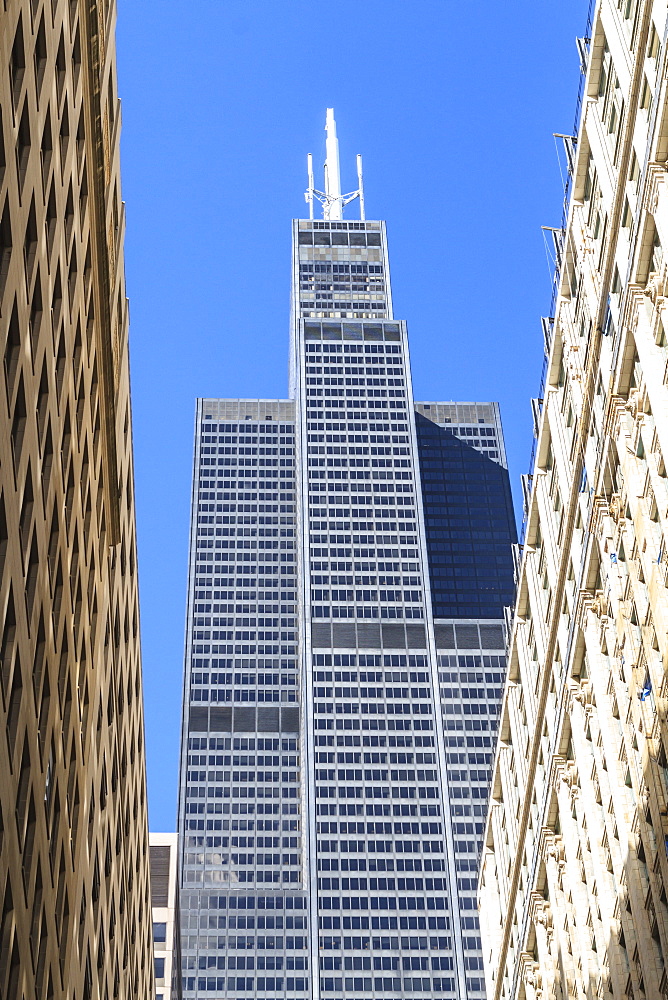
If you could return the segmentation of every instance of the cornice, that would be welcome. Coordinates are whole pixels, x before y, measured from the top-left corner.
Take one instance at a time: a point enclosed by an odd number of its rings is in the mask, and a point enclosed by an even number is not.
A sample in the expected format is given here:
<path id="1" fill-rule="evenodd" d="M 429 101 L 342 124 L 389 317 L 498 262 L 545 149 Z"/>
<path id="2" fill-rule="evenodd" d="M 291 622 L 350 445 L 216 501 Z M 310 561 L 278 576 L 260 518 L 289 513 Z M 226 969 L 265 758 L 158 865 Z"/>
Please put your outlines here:
<path id="1" fill-rule="evenodd" d="M 667 170 L 666 165 L 655 161 L 647 164 L 646 171 L 646 181 L 644 190 L 643 207 L 654 216 L 657 212 L 659 199 L 662 192 L 661 190 L 666 181 L 666 176 Z"/>

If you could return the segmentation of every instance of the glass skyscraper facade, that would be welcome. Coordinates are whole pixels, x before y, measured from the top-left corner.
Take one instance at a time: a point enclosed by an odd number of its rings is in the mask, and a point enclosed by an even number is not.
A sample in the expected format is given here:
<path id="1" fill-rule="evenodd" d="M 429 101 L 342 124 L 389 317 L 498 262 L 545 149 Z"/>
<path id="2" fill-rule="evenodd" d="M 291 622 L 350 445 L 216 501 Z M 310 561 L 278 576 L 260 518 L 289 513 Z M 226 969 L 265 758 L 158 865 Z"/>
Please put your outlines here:
<path id="1" fill-rule="evenodd" d="M 498 403 L 416 403 L 416 426 L 424 518 L 431 589 L 432 612 L 435 618 L 502 618 L 504 608 L 513 605 L 514 591 L 511 547 L 515 540 L 515 527 Z"/>
<path id="2" fill-rule="evenodd" d="M 184 997 L 349 998 L 482 998 L 484 986 L 475 894 L 478 857 L 505 670 L 503 607 L 512 601 L 514 523 L 497 405 L 413 402 L 405 323 L 393 318 L 385 230 L 381 221 L 295 220 L 293 232 L 293 301 L 289 400 L 199 400 L 196 427 L 179 813 Z"/>

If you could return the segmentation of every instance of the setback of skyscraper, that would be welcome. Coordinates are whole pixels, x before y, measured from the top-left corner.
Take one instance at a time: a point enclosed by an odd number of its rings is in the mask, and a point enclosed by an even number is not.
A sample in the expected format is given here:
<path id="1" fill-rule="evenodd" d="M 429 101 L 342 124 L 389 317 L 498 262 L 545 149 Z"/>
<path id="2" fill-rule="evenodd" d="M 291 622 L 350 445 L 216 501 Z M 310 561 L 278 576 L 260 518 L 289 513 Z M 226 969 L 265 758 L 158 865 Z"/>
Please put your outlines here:
<path id="1" fill-rule="evenodd" d="M 290 400 L 201 399 L 197 406 L 179 816 L 182 845 L 182 938 L 185 998 L 272 997 L 479 998 L 485 994 L 475 890 L 490 770 L 505 672 L 503 607 L 512 600 L 514 526 L 498 409 L 494 403 L 413 403 L 405 323 L 393 319 L 384 223 L 340 219 L 332 155 L 329 151 L 328 219 L 294 222 Z"/>
<path id="2" fill-rule="evenodd" d="M 416 403 L 416 426 L 431 593 L 432 611 L 435 618 L 465 617 L 486 619 L 501 618 L 514 599 L 514 587 L 511 547 L 515 540 L 515 526 L 504 452 L 498 404 Z"/>

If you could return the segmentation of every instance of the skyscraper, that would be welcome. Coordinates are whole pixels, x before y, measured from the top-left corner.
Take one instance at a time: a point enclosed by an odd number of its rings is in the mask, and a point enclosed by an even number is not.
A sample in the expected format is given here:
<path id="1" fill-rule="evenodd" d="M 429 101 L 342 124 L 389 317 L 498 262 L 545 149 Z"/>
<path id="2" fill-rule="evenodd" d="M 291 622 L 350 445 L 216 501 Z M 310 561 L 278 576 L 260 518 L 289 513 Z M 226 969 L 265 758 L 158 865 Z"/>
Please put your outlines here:
<path id="1" fill-rule="evenodd" d="M 576 125 L 565 141 L 569 170 L 563 223 L 555 231 L 556 267 L 552 308 L 544 323 L 547 353 L 546 376 L 540 395 L 534 468 L 526 495 L 524 549 L 486 836 L 480 897 L 489 999 L 553 997 L 660 998 L 668 996 L 668 733 L 666 729 L 668 638 L 666 547 L 668 425 L 666 309 L 668 222 L 667 186 L 666 3 L 653 0 L 598 0 L 580 43 L 582 74 Z"/>
<path id="2" fill-rule="evenodd" d="M 335 124 L 329 111 L 325 192 L 315 191 L 309 168 L 310 219 L 294 221 L 290 400 L 199 400 L 197 407 L 179 819 L 182 842 L 182 934 L 185 997 L 398 997 L 463 998 L 483 995 L 482 962 L 474 891 L 497 715 L 505 673 L 503 611 L 514 595 L 511 550 L 515 534 L 498 408 L 491 403 L 413 403 L 405 324 L 393 318 L 384 223 L 364 219 L 360 160 L 358 192 L 341 194 Z M 342 220 L 342 206 L 357 196 L 363 205 L 359 222 Z M 324 203 L 324 220 L 313 219 L 314 198 Z"/>
<path id="3" fill-rule="evenodd" d="M 123 207 L 120 199 L 119 128 L 114 42 L 115 4 L 52 0 L 6 0 L 0 7 L 0 320 L 3 361 L 0 377 L 0 780 L 0 995 L 3 999 L 149 997 L 152 986 L 147 830 L 127 340 L 127 314 L 123 270 Z"/>

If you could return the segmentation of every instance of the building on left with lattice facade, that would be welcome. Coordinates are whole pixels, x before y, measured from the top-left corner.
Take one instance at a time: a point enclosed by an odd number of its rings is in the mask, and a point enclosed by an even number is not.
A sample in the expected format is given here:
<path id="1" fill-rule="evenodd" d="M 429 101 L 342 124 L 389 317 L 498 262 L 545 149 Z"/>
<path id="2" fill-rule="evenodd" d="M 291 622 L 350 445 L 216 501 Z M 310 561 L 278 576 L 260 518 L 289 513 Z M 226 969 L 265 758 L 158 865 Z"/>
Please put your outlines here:
<path id="1" fill-rule="evenodd" d="M 153 989 L 145 780 L 127 340 L 127 312 L 122 263 L 123 217 L 119 178 L 119 114 L 114 51 L 115 4 L 106 0 L 0 0 L 0 543 L 0 995 L 6 1000 L 34 997 L 83 999 L 149 997 Z"/>

